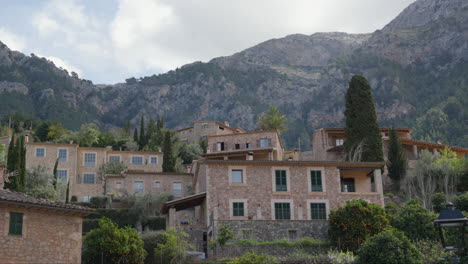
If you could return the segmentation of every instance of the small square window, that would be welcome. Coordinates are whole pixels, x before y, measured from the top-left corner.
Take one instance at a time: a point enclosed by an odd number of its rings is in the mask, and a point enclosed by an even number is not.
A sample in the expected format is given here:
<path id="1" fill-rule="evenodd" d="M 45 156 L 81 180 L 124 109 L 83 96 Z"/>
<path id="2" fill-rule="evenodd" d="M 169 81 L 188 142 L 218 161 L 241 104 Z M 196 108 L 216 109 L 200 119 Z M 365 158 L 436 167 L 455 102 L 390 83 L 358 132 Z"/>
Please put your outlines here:
<path id="1" fill-rule="evenodd" d="M 9 235 L 22 235 L 23 219 L 23 213 L 11 212 L 10 211 L 9 226 Z"/>
<path id="2" fill-rule="evenodd" d="M 160 182 L 154 182 L 153 184 L 153 188 L 159 189 L 161 186 Z"/>
<path id="3" fill-rule="evenodd" d="M 253 147 L 252 144 L 253 143 L 246 143 L 246 148 L 248 149 Z"/>
<path id="4" fill-rule="evenodd" d="M 240 149 L 240 144 L 235 144 L 235 149 Z"/>
<path id="5" fill-rule="evenodd" d="M 344 143 L 344 139 L 336 139 L 335 144 L 336 142 L 336 146 L 342 146 Z"/>
<path id="6" fill-rule="evenodd" d="M 84 195 L 83 198 L 83 202 L 90 202 L 90 201 L 92 197 L 91 195 Z"/>
<path id="7" fill-rule="evenodd" d="M 241 170 L 232 170 L 231 173 L 231 183 L 235 183 L 242 184 L 244 182 L 243 179 L 243 171 Z"/>
<path id="8" fill-rule="evenodd" d="M 116 182 L 116 189 L 118 190 L 122 188 L 122 183 L 120 182 Z"/>
<path id="9" fill-rule="evenodd" d="M 58 152 L 58 156 L 59 162 L 67 162 L 67 149 L 59 149 Z"/>
<path id="10" fill-rule="evenodd" d="M 269 147 L 269 139 L 267 138 L 264 138 L 260 139 L 260 146 L 261 148 L 265 148 Z"/>
<path id="11" fill-rule="evenodd" d="M 136 181 L 138 182 L 134 182 L 134 192 L 137 193 L 143 193 L 143 182 L 141 181 Z"/>
<path id="12" fill-rule="evenodd" d="M 217 145 L 217 151 L 224 151 L 225 150 L 225 146 L 224 148 L 225 145 L 224 142 L 219 142 L 215 145 Z"/>
<path id="13" fill-rule="evenodd" d="M 143 157 L 141 156 L 132 156 L 132 164 L 141 165 L 143 164 Z"/>
<path id="14" fill-rule="evenodd" d="M 84 156 L 84 166 L 96 166 L 96 153 L 85 153 Z"/>
<path id="15" fill-rule="evenodd" d="M 234 202 L 233 205 L 233 216 L 242 217 L 244 216 L 244 203 L 242 202 Z"/>
<path id="16" fill-rule="evenodd" d="M 288 203 L 275 203 L 275 219 L 278 220 L 287 220 L 291 219 L 290 206 L 290 204 Z"/>
<path id="17" fill-rule="evenodd" d="M 173 192 L 172 192 L 174 197 L 182 197 L 182 183 L 173 183 Z"/>
<path id="18" fill-rule="evenodd" d="M 36 157 L 45 157 L 45 149 L 43 148 L 36 148 Z"/>
<path id="19" fill-rule="evenodd" d="M 315 219 L 317 220 L 322 219 L 326 219 L 326 204 L 324 203 L 312 203 L 310 204 L 311 210 L 311 219 Z"/>
<path id="20" fill-rule="evenodd" d="M 158 162 L 158 157 L 157 156 L 153 156 L 151 157 L 150 158 L 150 164 L 157 164 Z"/>
<path id="21" fill-rule="evenodd" d="M 93 173 L 84 173 L 83 176 L 83 184 L 95 184 L 95 174 Z"/>
<path id="22" fill-rule="evenodd" d="M 120 163 L 120 156 L 116 155 L 113 155 L 109 156 L 109 163 L 114 163 L 112 164 Z"/>
<path id="23" fill-rule="evenodd" d="M 57 169 L 57 176 L 59 181 L 62 182 L 67 183 L 67 178 L 68 174 L 67 170 L 63 170 L 59 169 L 58 171 Z"/>

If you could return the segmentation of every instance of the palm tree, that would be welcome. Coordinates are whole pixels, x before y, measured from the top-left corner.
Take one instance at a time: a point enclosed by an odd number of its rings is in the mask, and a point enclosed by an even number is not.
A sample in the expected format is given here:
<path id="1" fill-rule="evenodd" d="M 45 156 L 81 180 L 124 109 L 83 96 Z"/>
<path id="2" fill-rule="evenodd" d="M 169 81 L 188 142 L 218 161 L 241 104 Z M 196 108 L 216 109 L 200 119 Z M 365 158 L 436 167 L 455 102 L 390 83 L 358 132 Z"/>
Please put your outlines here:
<path id="1" fill-rule="evenodd" d="M 259 119 L 257 125 L 257 130 L 275 130 L 282 131 L 287 129 L 288 128 L 284 125 L 287 120 L 286 116 L 281 113 L 278 107 L 272 106 L 270 106 L 268 110 L 262 114 L 262 115 Z"/>

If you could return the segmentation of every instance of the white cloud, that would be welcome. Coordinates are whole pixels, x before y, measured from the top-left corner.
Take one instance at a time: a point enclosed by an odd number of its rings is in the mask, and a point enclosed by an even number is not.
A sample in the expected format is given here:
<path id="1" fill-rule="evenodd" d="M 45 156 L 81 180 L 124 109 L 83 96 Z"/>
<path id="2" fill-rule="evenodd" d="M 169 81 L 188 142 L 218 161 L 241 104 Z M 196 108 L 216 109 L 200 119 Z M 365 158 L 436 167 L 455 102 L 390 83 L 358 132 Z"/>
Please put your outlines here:
<path id="1" fill-rule="evenodd" d="M 44 57 L 49 60 L 51 61 L 58 67 L 65 69 L 71 74 L 72 71 L 77 73 L 80 77 L 82 73 L 82 72 L 79 68 L 60 58 L 53 56 L 47 56 L 37 55 L 40 57 Z"/>
<path id="2" fill-rule="evenodd" d="M 0 27 L 0 41 L 7 45 L 10 49 L 18 51 L 25 52 L 26 44 L 25 40 L 23 38 L 12 33 L 6 29 L 2 27 Z"/>

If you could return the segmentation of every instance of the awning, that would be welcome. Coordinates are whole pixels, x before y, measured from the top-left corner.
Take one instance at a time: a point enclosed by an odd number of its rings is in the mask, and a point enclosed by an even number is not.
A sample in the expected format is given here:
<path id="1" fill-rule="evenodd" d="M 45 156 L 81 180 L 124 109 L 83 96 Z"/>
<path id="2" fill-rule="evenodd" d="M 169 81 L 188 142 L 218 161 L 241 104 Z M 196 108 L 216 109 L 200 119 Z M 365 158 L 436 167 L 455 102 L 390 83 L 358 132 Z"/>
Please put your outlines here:
<path id="1" fill-rule="evenodd" d="M 161 213 L 164 214 L 168 214 L 170 208 L 175 208 L 176 210 L 177 211 L 195 207 L 201 205 L 204 200 L 205 200 L 206 196 L 206 192 L 205 192 L 193 195 L 184 197 L 176 200 L 169 201 L 163 204 L 161 208 Z"/>

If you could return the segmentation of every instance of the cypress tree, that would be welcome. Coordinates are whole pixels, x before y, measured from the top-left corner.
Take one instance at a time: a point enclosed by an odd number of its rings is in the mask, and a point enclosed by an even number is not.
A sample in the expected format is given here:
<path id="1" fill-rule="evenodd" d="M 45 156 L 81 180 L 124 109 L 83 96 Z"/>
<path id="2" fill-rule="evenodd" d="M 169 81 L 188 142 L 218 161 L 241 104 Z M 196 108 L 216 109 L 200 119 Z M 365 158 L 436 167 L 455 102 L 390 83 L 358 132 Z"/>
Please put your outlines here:
<path id="1" fill-rule="evenodd" d="M 137 143 L 138 143 L 138 132 L 136 127 L 134 130 L 133 140 Z"/>
<path id="2" fill-rule="evenodd" d="M 69 197 L 70 187 L 70 183 L 68 180 L 67 184 L 66 195 L 65 203 L 69 203 Z"/>
<path id="3" fill-rule="evenodd" d="M 20 159 L 19 166 L 19 186 L 18 191 L 24 192 L 25 191 L 26 183 L 26 153 L 25 138 L 23 135 L 21 138 L 18 152 L 20 153 L 19 158 Z"/>
<path id="4" fill-rule="evenodd" d="M 146 133 L 146 144 L 148 144 L 148 143 L 155 132 L 156 128 L 156 126 L 155 122 L 153 118 L 150 118 L 150 119 Z"/>
<path id="5" fill-rule="evenodd" d="M 386 165 L 387 163 L 388 175 L 392 181 L 394 190 L 397 192 L 400 190 L 400 184 L 401 180 L 405 177 L 407 168 L 407 158 L 402 146 L 401 141 L 396 130 L 392 127 L 390 130 L 389 139 L 388 152 Z"/>
<path id="6" fill-rule="evenodd" d="M 58 164 L 59 159 L 57 157 L 53 170 L 53 175 L 54 177 L 53 182 L 53 186 L 55 190 L 57 189 L 58 175 L 58 170 L 57 172 Z"/>
<path id="7" fill-rule="evenodd" d="M 144 116 L 142 113 L 141 117 L 140 128 L 140 132 L 138 144 L 139 144 L 139 149 L 142 150 L 146 144 L 145 142 L 146 140 L 145 133 Z"/>
<path id="8" fill-rule="evenodd" d="M 164 136 L 163 157 L 163 163 L 162 168 L 163 166 L 163 172 L 175 172 L 175 158 L 173 154 L 172 147 L 172 140 L 171 135 L 169 131 L 166 131 L 165 135 Z"/>
<path id="9" fill-rule="evenodd" d="M 371 88 L 364 76 L 354 75 L 351 80 L 346 95 L 346 111 L 345 109 L 346 125 L 345 130 L 346 140 L 344 144 L 347 160 L 359 161 L 376 162 L 383 161 L 383 153 L 381 137 L 376 114 L 373 97 L 372 98 Z M 356 160 L 356 156 L 361 157 Z"/>
<path id="10" fill-rule="evenodd" d="M 14 171 L 16 167 L 16 159 L 17 155 L 15 155 L 15 145 L 16 141 L 15 134 L 13 133 L 11 138 L 8 150 L 7 159 L 7 167 L 8 171 Z"/>

